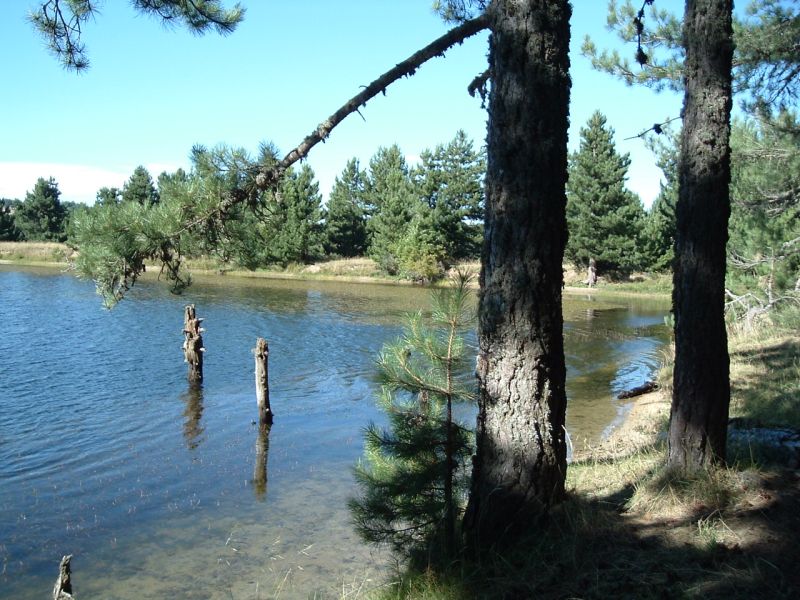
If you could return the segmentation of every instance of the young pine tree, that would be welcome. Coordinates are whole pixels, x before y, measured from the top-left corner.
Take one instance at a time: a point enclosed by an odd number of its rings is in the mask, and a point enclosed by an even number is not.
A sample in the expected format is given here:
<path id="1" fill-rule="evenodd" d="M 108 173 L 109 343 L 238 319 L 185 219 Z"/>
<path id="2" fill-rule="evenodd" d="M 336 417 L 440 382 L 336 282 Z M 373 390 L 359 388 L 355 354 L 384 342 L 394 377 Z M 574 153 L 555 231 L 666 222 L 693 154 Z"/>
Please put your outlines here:
<path id="1" fill-rule="evenodd" d="M 397 145 L 386 148 L 380 148 L 370 161 L 364 196 L 367 206 L 369 217 L 367 226 L 370 239 L 368 253 L 384 270 L 391 274 L 397 274 L 397 258 L 392 248 L 404 235 L 419 203 L 414 191 L 405 157 Z"/>
<path id="2" fill-rule="evenodd" d="M 473 302 L 468 288 L 469 278 L 459 273 L 455 287 L 435 291 L 430 327 L 425 324 L 421 313 L 412 316 L 402 336 L 396 342 L 385 345 L 378 358 L 378 370 L 382 384 L 382 391 L 379 401 L 388 418 L 388 427 L 384 430 L 373 424 L 367 428 L 365 438 L 365 459 L 356 467 L 355 474 L 361 490 L 360 496 L 350 501 L 350 507 L 358 532 L 368 542 L 390 544 L 394 551 L 413 559 L 430 561 L 432 556 L 452 557 L 456 550 L 456 524 L 466 488 L 466 465 L 471 452 L 471 433 L 453 420 L 453 403 L 473 400 L 474 393 L 472 379 L 467 367 L 465 344 L 459 333 L 474 319 Z"/>
<path id="3" fill-rule="evenodd" d="M 570 157 L 567 190 L 567 214 L 569 233 L 566 255 L 576 266 L 587 267 L 591 259 L 596 260 L 598 271 L 629 271 L 637 266 L 638 260 L 636 243 L 638 230 L 645 213 L 637 196 L 625 188 L 625 180 L 630 160 L 628 156 L 618 154 L 613 141 L 613 130 L 606 126 L 606 118 L 599 112 L 595 112 L 580 133 L 581 139 L 580 149 Z"/>
<path id="4" fill-rule="evenodd" d="M 122 201 L 127 202 L 137 202 L 143 205 L 154 204 L 159 201 L 159 194 L 149 172 L 145 167 L 140 165 L 134 171 L 129 179 L 123 186 L 121 194 Z"/>
<path id="5" fill-rule="evenodd" d="M 26 193 L 26 197 L 24 201 L 17 209 L 14 215 L 16 227 L 21 231 L 23 239 L 30 241 L 48 241 L 63 242 L 66 238 L 65 228 L 66 212 L 60 201 L 61 193 L 55 180 L 52 177 L 48 179 L 38 178 L 33 190 Z"/>
<path id="6" fill-rule="evenodd" d="M 361 256 L 365 253 L 367 245 L 366 216 L 364 211 L 363 200 L 365 180 L 366 175 L 359 167 L 358 159 L 352 158 L 348 162 L 341 174 L 336 178 L 328 200 L 325 222 L 325 249 L 327 253 L 347 257 Z"/>

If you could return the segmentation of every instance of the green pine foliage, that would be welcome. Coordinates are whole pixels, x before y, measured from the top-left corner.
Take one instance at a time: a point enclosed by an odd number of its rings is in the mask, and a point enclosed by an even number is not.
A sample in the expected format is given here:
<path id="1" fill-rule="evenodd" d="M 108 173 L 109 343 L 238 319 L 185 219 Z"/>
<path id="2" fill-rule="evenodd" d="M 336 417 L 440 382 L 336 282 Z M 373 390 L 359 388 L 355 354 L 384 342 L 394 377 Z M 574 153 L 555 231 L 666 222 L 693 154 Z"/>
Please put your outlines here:
<path id="1" fill-rule="evenodd" d="M 390 247 L 390 251 L 396 262 L 397 273 L 403 278 L 425 283 L 429 283 L 442 277 L 445 271 L 445 265 L 448 260 L 447 251 L 440 231 L 436 229 L 436 224 L 432 217 L 432 210 L 424 206 L 420 206 L 417 213 L 412 219 L 401 238 Z"/>
<path id="2" fill-rule="evenodd" d="M 459 259 L 479 257 L 482 241 L 483 195 L 482 181 L 486 168 L 485 159 L 482 154 L 474 150 L 472 142 L 463 131 L 458 131 L 450 143 L 437 145 L 433 151 L 426 150 L 421 153 L 421 163 L 413 172 L 414 182 L 423 202 L 430 210 L 424 213 L 430 223 L 430 227 L 437 233 L 438 242 L 443 247 L 445 262 L 450 263 Z"/>
<path id="3" fill-rule="evenodd" d="M 678 174 L 677 169 L 680 134 L 665 129 L 664 135 L 657 138 L 649 138 L 645 141 L 657 157 L 657 164 L 662 171 L 665 181 L 661 183 L 659 194 L 653 203 L 645 218 L 640 237 L 640 251 L 642 266 L 646 270 L 665 271 L 670 269 L 674 258 L 674 246 L 676 231 L 676 218 L 675 211 L 678 195 Z"/>
<path id="4" fill-rule="evenodd" d="M 370 239 L 368 253 L 388 274 L 398 274 L 397 257 L 393 250 L 396 243 L 403 237 L 419 203 L 414 191 L 405 158 L 397 144 L 386 148 L 380 148 L 370 161 L 364 196 L 368 214 L 367 226 Z"/>
<path id="5" fill-rule="evenodd" d="M 17 228 L 15 222 L 14 214 L 12 213 L 11 206 L 6 204 L 4 200 L 0 200 L 0 241 L 18 241 L 21 237 L 21 233 Z"/>
<path id="6" fill-rule="evenodd" d="M 637 241 L 644 214 L 643 208 L 637 196 L 625 188 L 625 179 L 630 160 L 628 155 L 618 155 L 613 140 L 613 129 L 606 126 L 606 118 L 599 112 L 595 112 L 580 133 L 581 139 L 580 149 L 570 157 L 567 191 L 567 215 L 569 231 L 569 239 L 565 253 L 566 257 L 578 267 L 587 267 L 592 258 L 596 261 L 598 271 L 629 272 L 639 265 Z"/>
<path id="7" fill-rule="evenodd" d="M 179 292 L 191 282 L 183 261 L 186 256 L 209 254 L 223 258 L 238 258 L 251 243 L 250 233 L 252 229 L 242 217 L 247 214 L 247 207 L 238 206 L 229 210 L 231 218 L 224 222 L 211 217 L 232 191 L 251 184 L 253 161 L 244 150 L 221 147 L 210 150 L 199 146 L 192 149 L 193 171 L 186 179 L 164 187 L 159 203 L 131 201 L 96 205 L 89 210 L 76 212 L 73 218 L 71 243 L 80 250 L 74 266 L 79 276 L 94 280 L 106 306 L 110 308 L 120 300 L 144 270 L 146 260 L 162 264 L 162 271 L 174 292 Z M 262 156 L 261 160 L 269 160 L 269 156 Z"/>
<path id="8" fill-rule="evenodd" d="M 735 122 L 732 128 L 732 164 L 730 237 L 728 245 L 729 269 L 728 283 L 732 291 L 740 300 L 731 304 L 733 311 L 740 315 L 750 309 L 768 309 L 785 300 L 800 301 L 800 182 L 800 127 L 796 114 L 783 112 L 774 120 Z"/>
<path id="9" fill-rule="evenodd" d="M 134 171 L 129 179 L 123 186 L 121 193 L 121 200 L 124 202 L 137 202 L 140 204 L 156 204 L 159 200 L 159 194 L 152 179 L 149 172 L 145 167 L 140 165 Z"/>
<path id="10" fill-rule="evenodd" d="M 800 7 L 795 3 L 778 0 L 751 0 L 746 6 L 744 18 L 734 18 L 734 88 L 743 100 L 743 105 L 748 112 L 775 112 L 794 106 L 800 94 L 800 55 L 797 51 L 797 41 L 800 35 Z M 646 68 L 634 64 L 634 49 L 625 57 L 616 50 L 600 50 L 587 35 L 582 46 L 582 54 L 590 60 L 594 68 L 620 78 L 629 85 L 645 85 L 657 90 L 668 89 L 683 91 L 683 62 L 685 55 L 682 39 L 682 15 L 676 15 L 661 7 L 664 3 L 654 2 L 645 12 L 642 22 L 641 45 Z M 642 2 L 627 0 L 620 3 L 612 0 L 608 4 L 607 27 L 616 33 L 625 48 L 638 48 L 638 34 L 636 22 Z"/>
<path id="11" fill-rule="evenodd" d="M 285 266 L 290 263 L 308 263 L 323 255 L 323 240 L 321 198 L 313 170 L 305 163 L 298 172 L 290 169 L 285 175 L 270 204 L 271 214 L 267 221 L 265 238 L 269 240 L 268 252 L 271 262 L 276 262 Z"/>
<path id="12" fill-rule="evenodd" d="M 14 217 L 16 226 L 20 231 L 23 239 L 30 241 L 43 241 L 62 242 L 66 240 L 66 211 L 60 201 L 61 193 L 55 180 L 52 177 L 48 179 L 38 178 L 33 190 L 26 193 L 25 199 L 15 212 Z"/>
<path id="13" fill-rule="evenodd" d="M 29 20 L 45 41 L 49 50 L 60 60 L 65 68 L 80 71 L 89 68 L 89 59 L 82 38 L 84 26 L 94 18 L 102 4 L 92 0 L 77 0 L 49 1 L 41 0 L 36 8 L 31 9 Z M 219 0 L 132 0 L 131 3 L 137 12 L 155 17 L 167 25 L 181 24 L 194 33 L 201 34 L 212 29 L 220 34 L 230 34 L 244 18 L 245 9 L 238 3 L 228 10 Z"/>
<path id="14" fill-rule="evenodd" d="M 110 205 L 117 204 L 122 201 L 122 190 L 115 187 L 101 187 L 96 194 L 95 205 Z"/>
<path id="15" fill-rule="evenodd" d="M 469 291 L 469 278 L 459 273 L 454 287 L 438 290 L 433 295 L 433 309 L 429 325 L 420 313 L 411 317 L 401 337 L 381 350 L 377 365 L 382 387 L 379 403 L 389 421 L 386 429 L 373 424 L 366 429 L 364 459 L 354 470 L 361 494 L 349 503 L 357 530 L 366 542 L 388 544 L 399 555 L 424 563 L 453 557 L 457 549 L 457 527 L 467 486 L 467 466 L 471 450 L 471 435 L 467 429 L 453 420 L 453 403 L 473 401 L 474 383 L 470 372 L 465 344 L 460 334 L 474 319 L 474 302 Z"/>
<path id="16" fill-rule="evenodd" d="M 363 201 L 366 174 L 361 170 L 357 159 L 351 158 L 340 175 L 336 177 L 334 184 L 329 196 L 325 218 L 325 249 L 328 254 L 345 257 L 363 256 L 367 248 L 366 216 Z"/>

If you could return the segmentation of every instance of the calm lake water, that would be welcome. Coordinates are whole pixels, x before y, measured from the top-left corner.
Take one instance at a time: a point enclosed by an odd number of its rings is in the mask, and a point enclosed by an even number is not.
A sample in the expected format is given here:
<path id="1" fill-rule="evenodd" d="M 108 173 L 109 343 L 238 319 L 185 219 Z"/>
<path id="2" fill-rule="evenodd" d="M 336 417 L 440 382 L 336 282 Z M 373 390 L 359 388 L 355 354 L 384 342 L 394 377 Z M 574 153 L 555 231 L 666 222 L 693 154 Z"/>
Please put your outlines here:
<path id="1" fill-rule="evenodd" d="M 113 312 L 103 310 L 91 284 L 51 270 L 0 268 L 0 598 L 37 599 L 50 595 L 61 555 L 73 553 L 73 583 L 80 598 L 335 598 L 379 585 L 386 557 L 360 542 L 351 528 L 345 500 L 355 492 L 350 469 L 362 454 L 361 430 L 369 422 L 382 420 L 374 404 L 373 360 L 383 343 L 399 335 L 405 313 L 429 306 L 427 291 L 410 287 L 224 279 L 197 283 L 182 297 L 171 296 L 161 284 L 143 281 Z M 645 382 L 657 367 L 667 332 L 662 319 L 668 308 L 666 301 L 615 301 L 570 297 L 565 305 L 569 405 L 568 428 L 574 445 L 597 442 L 624 413 L 625 404 L 614 399 L 619 391 Z M 205 384 L 197 391 L 187 385 L 181 351 L 183 306 L 194 302 L 206 329 Z M 270 341 L 271 403 L 277 418 L 268 439 L 260 439 L 257 426 L 251 349 L 260 335 Z"/>

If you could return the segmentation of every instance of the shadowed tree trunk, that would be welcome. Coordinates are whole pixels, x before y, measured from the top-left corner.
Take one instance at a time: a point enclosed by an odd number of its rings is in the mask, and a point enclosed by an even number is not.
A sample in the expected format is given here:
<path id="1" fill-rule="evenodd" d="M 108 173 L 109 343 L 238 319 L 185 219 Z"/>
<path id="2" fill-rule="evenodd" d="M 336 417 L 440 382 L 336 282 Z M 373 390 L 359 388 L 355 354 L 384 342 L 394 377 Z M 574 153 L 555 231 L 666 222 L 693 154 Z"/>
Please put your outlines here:
<path id="1" fill-rule="evenodd" d="M 561 300 L 563 255 L 567 237 L 565 212 L 566 200 L 568 103 L 570 86 L 568 57 L 570 5 L 566 0 L 497 0 L 488 7 L 492 84 L 488 122 L 485 228 L 481 278 L 478 373 L 480 396 L 472 488 L 464 528 L 475 537 L 478 546 L 486 546 L 500 539 L 513 528 L 521 527 L 563 497 L 566 468 L 565 421 L 566 402 Z"/>
<path id="2" fill-rule="evenodd" d="M 729 145 L 731 100 L 732 28 L 732 0 L 687 0 L 684 24 L 684 44 L 686 49 L 684 117 L 679 167 L 679 196 L 676 210 L 677 226 L 673 300 L 675 319 L 675 362 L 669 436 L 669 465 L 680 469 L 694 470 L 725 459 L 728 414 L 730 394 L 727 340 L 724 318 L 724 285 L 726 265 L 727 224 L 729 215 L 730 151 Z"/>

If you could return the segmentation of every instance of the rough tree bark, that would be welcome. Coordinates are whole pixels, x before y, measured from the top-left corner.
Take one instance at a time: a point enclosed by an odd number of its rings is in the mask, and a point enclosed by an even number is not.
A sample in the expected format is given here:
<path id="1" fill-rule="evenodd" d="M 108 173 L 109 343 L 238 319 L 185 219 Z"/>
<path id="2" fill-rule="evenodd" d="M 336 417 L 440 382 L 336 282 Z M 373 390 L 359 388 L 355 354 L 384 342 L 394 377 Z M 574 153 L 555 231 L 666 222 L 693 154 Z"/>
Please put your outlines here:
<path id="1" fill-rule="evenodd" d="M 562 263 L 567 236 L 565 210 L 566 202 L 568 105 L 570 85 L 568 59 L 570 6 L 567 0 L 495 0 L 487 10 L 492 34 L 490 42 L 490 68 L 492 73 L 487 144 L 485 231 L 480 284 L 478 380 L 480 388 L 479 411 L 472 487 L 464 526 L 481 547 L 494 543 L 517 527 L 521 527 L 562 498 L 566 471 L 565 416 L 566 405 L 561 296 L 563 278 Z"/>
<path id="2" fill-rule="evenodd" d="M 271 410 L 269 395 L 268 361 L 269 351 L 267 341 L 263 338 L 258 338 L 256 346 L 253 351 L 255 356 L 255 379 L 259 420 L 261 426 L 273 424 L 273 414 Z"/>
<path id="3" fill-rule="evenodd" d="M 677 226 L 673 300 L 675 319 L 675 362 L 669 436 L 669 466 L 685 470 L 695 470 L 725 459 L 728 413 L 730 396 L 728 351 L 724 314 L 727 227 L 729 215 L 730 150 L 731 72 L 733 48 L 732 33 L 732 0 L 687 0 L 684 20 L 685 72 L 685 92 L 679 172 L 679 196 L 676 209 Z"/>
<path id="4" fill-rule="evenodd" d="M 201 383 L 203 379 L 203 353 L 205 350 L 201 334 L 203 330 L 200 325 L 203 319 L 197 318 L 194 304 L 185 306 L 184 327 L 183 332 L 185 337 L 183 347 L 184 357 L 189 366 L 188 375 L 189 382 Z"/>

